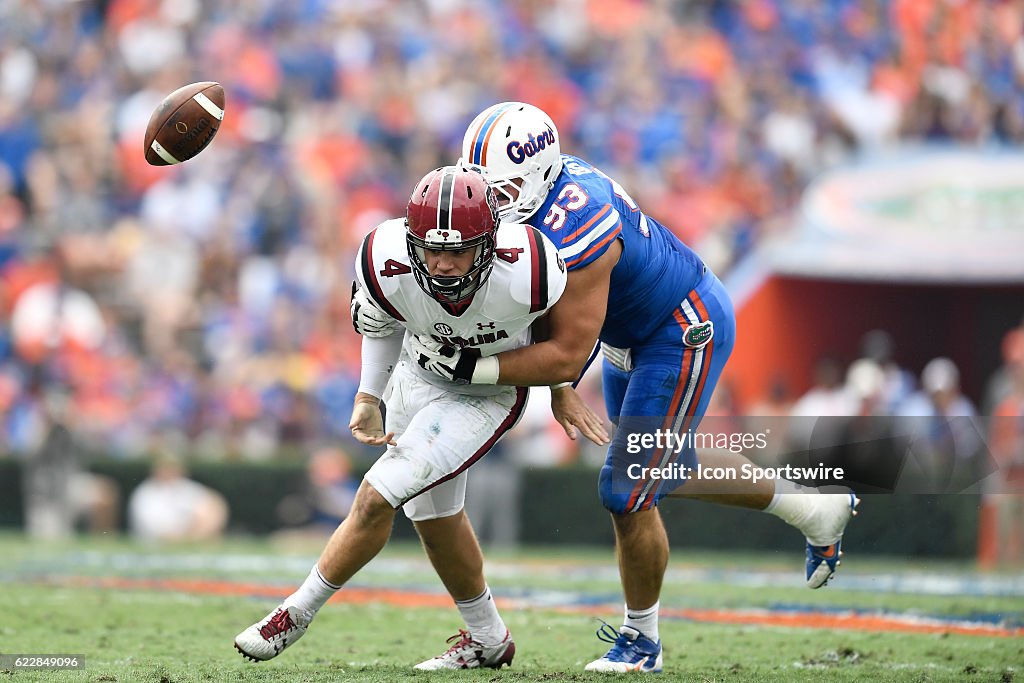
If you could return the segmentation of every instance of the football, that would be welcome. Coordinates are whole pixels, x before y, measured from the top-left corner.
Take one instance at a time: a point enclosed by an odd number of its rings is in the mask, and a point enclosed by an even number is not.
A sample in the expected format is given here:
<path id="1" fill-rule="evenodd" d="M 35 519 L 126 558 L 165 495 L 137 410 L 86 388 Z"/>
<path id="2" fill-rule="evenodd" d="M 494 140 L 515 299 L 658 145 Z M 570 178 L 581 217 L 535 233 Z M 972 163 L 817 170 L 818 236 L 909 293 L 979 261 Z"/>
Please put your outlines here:
<path id="1" fill-rule="evenodd" d="M 148 163 L 155 166 L 178 164 L 197 155 L 212 141 L 224 116 L 225 98 L 224 88 L 218 83 L 207 81 L 186 85 L 169 94 L 151 115 L 145 135 L 145 157 Z"/>

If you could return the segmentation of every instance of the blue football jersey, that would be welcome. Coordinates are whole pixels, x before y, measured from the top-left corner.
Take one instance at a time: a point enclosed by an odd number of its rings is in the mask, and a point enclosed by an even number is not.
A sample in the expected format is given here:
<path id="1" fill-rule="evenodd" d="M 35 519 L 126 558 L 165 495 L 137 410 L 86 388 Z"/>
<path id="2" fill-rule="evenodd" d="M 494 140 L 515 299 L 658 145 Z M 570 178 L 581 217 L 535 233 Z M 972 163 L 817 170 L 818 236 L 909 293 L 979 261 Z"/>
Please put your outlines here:
<path id="1" fill-rule="evenodd" d="M 611 275 L 607 313 L 599 340 L 623 349 L 636 346 L 649 337 L 697 284 L 705 271 L 703 261 L 670 231 L 653 219 L 644 215 L 622 187 L 593 166 L 574 156 L 562 154 L 563 169 L 543 204 L 528 222 L 543 232 L 556 246 L 569 271 L 587 266 L 606 252 L 613 240 L 620 240 L 623 248 L 621 256 Z"/>

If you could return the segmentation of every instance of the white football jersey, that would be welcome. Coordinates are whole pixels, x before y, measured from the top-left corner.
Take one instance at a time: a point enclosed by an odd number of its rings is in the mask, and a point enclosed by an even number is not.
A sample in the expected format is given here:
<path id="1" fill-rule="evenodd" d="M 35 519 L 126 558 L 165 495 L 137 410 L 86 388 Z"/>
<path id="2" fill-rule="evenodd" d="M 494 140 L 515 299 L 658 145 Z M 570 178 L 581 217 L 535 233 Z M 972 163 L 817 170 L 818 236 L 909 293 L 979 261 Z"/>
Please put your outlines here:
<path id="1" fill-rule="evenodd" d="M 407 250 L 405 220 L 393 219 L 381 224 L 366 236 L 357 256 L 356 269 L 359 284 L 377 305 L 397 320 L 406 330 L 403 358 L 407 357 L 409 334 L 428 335 L 437 341 L 460 348 L 473 346 L 485 357 L 531 343 L 530 325 L 560 298 L 566 283 L 566 269 L 555 246 L 539 231 L 529 225 L 501 223 L 497 230 L 493 267 L 485 283 L 461 309 L 444 306 L 421 288 L 416 281 Z M 450 388 L 458 393 L 484 395 L 494 393 L 495 387 L 490 385 L 458 385 L 448 382 L 411 362 L 416 373 L 431 383 Z"/>

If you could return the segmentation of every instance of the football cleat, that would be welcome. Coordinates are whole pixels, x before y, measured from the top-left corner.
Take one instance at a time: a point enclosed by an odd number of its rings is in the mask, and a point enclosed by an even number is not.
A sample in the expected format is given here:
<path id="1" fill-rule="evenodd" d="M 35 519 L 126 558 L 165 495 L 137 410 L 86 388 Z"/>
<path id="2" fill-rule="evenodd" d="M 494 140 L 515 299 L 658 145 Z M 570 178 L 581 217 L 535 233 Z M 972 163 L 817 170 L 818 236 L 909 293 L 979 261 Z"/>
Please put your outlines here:
<path id="1" fill-rule="evenodd" d="M 852 517 L 857 515 L 857 507 L 861 501 L 851 492 L 847 494 L 834 494 L 822 499 L 826 506 L 818 521 L 818 528 L 814 529 L 814 535 L 808 534 L 806 542 L 806 585 L 810 588 L 815 589 L 825 586 L 835 574 L 841 562 L 841 539 L 847 525 Z"/>
<path id="2" fill-rule="evenodd" d="M 489 668 L 499 669 L 506 664 L 510 667 L 515 653 L 515 645 L 508 631 L 501 643 L 491 646 L 486 646 L 472 638 L 471 634 L 461 628 L 458 633 L 447 639 L 448 643 L 454 643 L 445 653 L 416 665 L 414 669 L 429 671 L 451 669 Z"/>
<path id="3" fill-rule="evenodd" d="M 604 656 L 587 664 L 584 671 L 611 673 L 627 673 L 631 672 L 648 673 L 661 673 L 663 663 L 661 641 L 656 642 L 645 636 L 637 630 L 623 625 L 621 633 L 604 621 L 602 626 L 596 633 L 601 641 L 612 643 L 612 646 Z"/>
<path id="4" fill-rule="evenodd" d="M 249 627 L 236 636 L 234 646 L 239 653 L 253 661 L 263 661 L 272 659 L 303 636 L 315 614 L 292 606 L 281 605 L 262 620 Z"/>

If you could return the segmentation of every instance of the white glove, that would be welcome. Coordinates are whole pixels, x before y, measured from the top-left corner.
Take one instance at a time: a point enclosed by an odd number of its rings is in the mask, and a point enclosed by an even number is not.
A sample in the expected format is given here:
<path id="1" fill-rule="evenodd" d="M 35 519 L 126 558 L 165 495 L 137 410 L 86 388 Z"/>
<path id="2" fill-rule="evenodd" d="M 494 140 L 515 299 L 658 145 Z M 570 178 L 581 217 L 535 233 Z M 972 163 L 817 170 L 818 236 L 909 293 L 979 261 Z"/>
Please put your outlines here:
<path id="1" fill-rule="evenodd" d="M 353 281 L 353 290 L 350 305 L 350 314 L 355 331 L 361 335 L 372 338 L 387 337 L 398 331 L 401 326 L 399 322 L 389 314 L 380 308 L 357 283 Z"/>
<path id="2" fill-rule="evenodd" d="M 461 350 L 442 344 L 427 336 L 421 335 L 413 335 L 410 340 L 409 352 L 412 359 L 422 368 L 448 381 L 458 384 L 497 384 L 499 369 L 497 357 L 481 357 L 479 350 L 469 347 Z"/>

